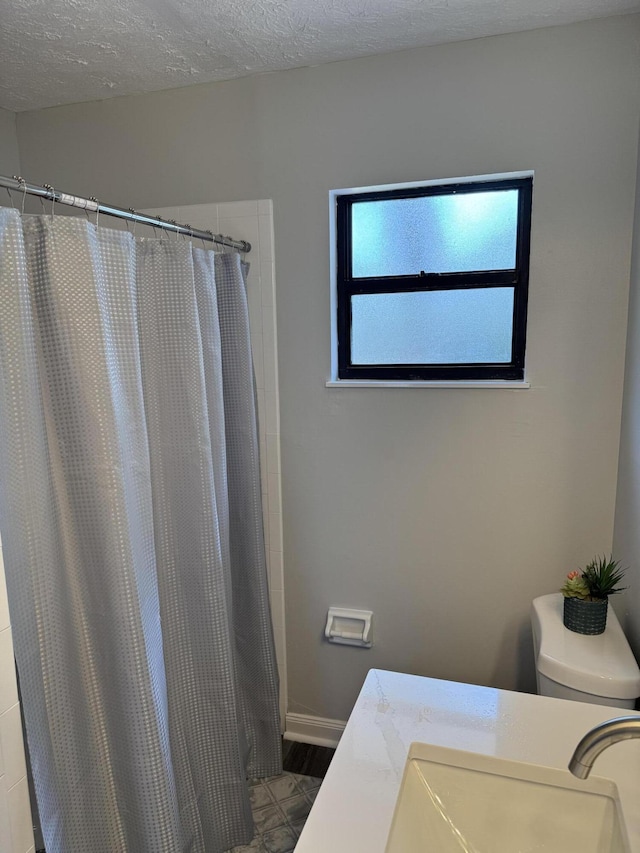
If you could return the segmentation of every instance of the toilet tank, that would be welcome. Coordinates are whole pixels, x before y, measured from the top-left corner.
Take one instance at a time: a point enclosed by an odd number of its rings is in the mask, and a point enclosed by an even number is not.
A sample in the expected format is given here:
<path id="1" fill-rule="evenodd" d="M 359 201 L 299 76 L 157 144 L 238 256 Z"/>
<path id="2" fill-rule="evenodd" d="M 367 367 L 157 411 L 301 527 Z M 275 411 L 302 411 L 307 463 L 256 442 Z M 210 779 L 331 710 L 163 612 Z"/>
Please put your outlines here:
<path id="1" fill-rule="evenodd" d="M 563 597 L 560 592 L 536 598 L 533 602 L 531 614 L 538 688 L 539 694 L 617 707 L 634 708 L 636 699 L 640 694 L 640 670 L 613 609 L 609 606 L 606 631 L 600 635 L 583 635 L 568 630 L 563 623 Z"/>

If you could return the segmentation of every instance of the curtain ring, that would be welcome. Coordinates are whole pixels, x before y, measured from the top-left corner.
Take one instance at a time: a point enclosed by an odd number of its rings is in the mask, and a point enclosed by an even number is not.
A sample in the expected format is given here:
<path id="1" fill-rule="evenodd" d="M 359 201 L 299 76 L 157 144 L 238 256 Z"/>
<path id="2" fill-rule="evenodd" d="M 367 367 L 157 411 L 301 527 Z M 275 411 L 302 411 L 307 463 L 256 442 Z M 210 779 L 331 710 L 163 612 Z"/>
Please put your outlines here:
<path id="1" fill-rule="evenodd" d="M 21 215 L 24 215 L 24 211 L 25 203 L 27 192 L 27 187 L 26 182 L 23 177 L 16 175 L 12 177 L 20 183 L 22 187 L 23 195 L 21 207 Z"/>
<path id="2" fill-rule="evenodd" d="M 96 205 L 96 221 L 95 226 L 97 231 L 99 224 L 99 201 L 96 197 L 92 196 L 91 198 L 90 196 L 90 201 L 94 202 Z"/>
<path id="3" fill-rule="evenodd" d="M 134 240 L 136 237 L 136 229 L 137 221 L 134 219 L 132 220 L 133 224 L 133 232 Z M 129 207 L 129 211 L 132 215 L 136 213 L 134 209 Z"/>
<path id="4" fill-rule="evenodd" d="M 12 209 L 15 209 L 13 201 L 13 196 L 12 198 L 11 190 L 7 187 L 6 189 L 10 199 Z"/>
<path id="5" fill-rule="evenodd" d="M 43 184 L 44 188 L 48 190 L 51 195 L 52 203 L 51 216 L 52 220 L 54 216 L 55 198 L 55 190 L 53 186 L 48 184 Z"/>

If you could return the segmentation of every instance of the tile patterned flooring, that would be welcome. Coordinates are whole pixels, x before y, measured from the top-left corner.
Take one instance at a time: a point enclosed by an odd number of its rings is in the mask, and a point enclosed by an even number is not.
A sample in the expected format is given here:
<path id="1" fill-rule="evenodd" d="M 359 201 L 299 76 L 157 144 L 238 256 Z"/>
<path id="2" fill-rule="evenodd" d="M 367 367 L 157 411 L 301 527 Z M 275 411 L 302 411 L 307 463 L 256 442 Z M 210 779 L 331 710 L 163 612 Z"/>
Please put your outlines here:
<path id="1" fill-rule="evenodd" d="M 250 781 L 250 794 L 256 833 L 250 845 L 236 847 L 229 853 L 291 853 L 294 849 L 312 805 L 322 782 L 321 778 L 287 772 L 267 779 L 258 779 Z"/>

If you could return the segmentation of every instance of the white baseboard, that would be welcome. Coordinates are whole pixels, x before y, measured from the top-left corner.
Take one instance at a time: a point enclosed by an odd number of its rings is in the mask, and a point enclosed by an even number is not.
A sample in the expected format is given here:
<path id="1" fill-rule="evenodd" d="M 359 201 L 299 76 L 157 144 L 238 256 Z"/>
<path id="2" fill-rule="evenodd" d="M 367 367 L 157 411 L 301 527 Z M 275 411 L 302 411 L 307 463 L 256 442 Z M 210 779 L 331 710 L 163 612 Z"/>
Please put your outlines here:
<path id="1" fill-rule="evenodd" d="M 286 726 L 283 739 L 287 740 L 336 748 L 346 724 L 344 721 L 329 719 L 302 714 L 286 713 Z"/>

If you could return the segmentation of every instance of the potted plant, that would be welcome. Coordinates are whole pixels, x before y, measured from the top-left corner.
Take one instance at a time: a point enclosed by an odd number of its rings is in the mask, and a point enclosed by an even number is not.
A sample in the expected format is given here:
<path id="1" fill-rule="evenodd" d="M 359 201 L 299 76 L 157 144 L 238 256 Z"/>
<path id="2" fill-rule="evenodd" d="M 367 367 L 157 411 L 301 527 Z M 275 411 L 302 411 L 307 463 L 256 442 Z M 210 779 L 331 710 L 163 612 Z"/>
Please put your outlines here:
<path id="1" fill-rule="evenodd" d="M 569 573 L 561 591 L 564 597 L 564 624 L 568 629 L 581 634 L 601 634 L 605 631 L 608 606 L 608 596 L 623 591 L 619 584 L 627 570 L 621 567 L 618 561 L 603 556 L 593 559 L 584 570 L 573 571 Z"/>

